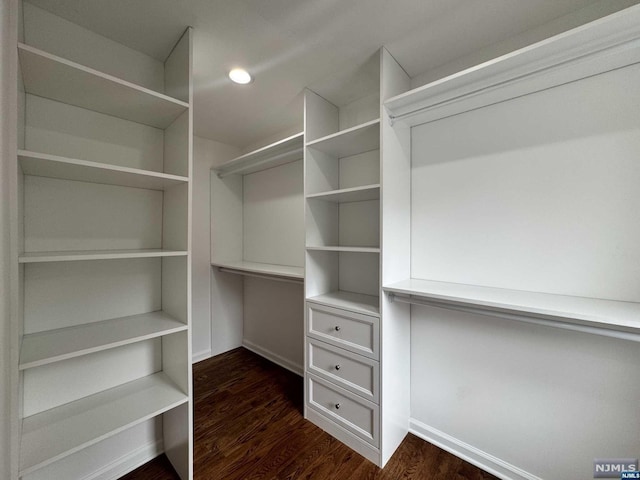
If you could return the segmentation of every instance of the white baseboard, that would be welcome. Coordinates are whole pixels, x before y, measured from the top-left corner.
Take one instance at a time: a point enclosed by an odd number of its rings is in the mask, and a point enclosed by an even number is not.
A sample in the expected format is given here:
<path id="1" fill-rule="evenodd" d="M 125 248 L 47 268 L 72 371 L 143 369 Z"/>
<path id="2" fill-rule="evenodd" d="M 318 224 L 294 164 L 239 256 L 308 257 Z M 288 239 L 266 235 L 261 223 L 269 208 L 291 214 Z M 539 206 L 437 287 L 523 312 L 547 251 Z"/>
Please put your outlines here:
<path id="1" fill-rule="evenodd" d="M 107 465 L 85 477 L 83 480 L 115 480 L 119 478 L 151 460 L 161 454 L 164 450 L 163 442 L 160 440 L 141 447 L 115 460 Z"/>
<path id="2" fill-rule="evenodd" d="M 197 363 L 201 361 L 205 360 L 211 357 L 212 353 L 210 349 L 209 350 L 205 350 L 201 352 L 196 353 L 192 355 L 192 363 Z"/>
<path id="3" fill-rule="evenodd" d="M 413 434 L 474 465 L 504 480 L 542 480 L 542 479 L 511 464 L 491 455 L 447 434 L 425 424 L 415 419 L 411 418 L 409 424 L 409 431 Z"/>
<path id="4" fill-rule="evenodd" d="M 304 374 L 303 366 L 293 362 L 271 351 L 257 345 L 252 342 L 243 339 L 243 347 L 253 352 L 294 373 L 302 377 Z"/>

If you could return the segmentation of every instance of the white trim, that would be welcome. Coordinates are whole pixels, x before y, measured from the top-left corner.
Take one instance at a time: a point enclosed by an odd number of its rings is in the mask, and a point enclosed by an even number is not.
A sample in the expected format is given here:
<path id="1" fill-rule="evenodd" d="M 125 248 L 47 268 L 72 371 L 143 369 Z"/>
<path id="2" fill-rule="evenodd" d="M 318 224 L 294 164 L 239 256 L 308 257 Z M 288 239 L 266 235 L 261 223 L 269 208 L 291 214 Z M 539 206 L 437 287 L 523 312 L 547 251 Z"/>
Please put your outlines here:
<path id="1" fill-rule="evenodd" d="M 577 80 L 635 63 L 640 62 L 640 50 L 638 46 L 640 35 L 640 6 L 634 6 L 558 35 L 399 95 L 388 100 L 384 103 L 392 122 L 397 119 L 413 126 L 436 120 Z"/>
<path id="2" fill-rule="evenodd" d="M 242 346 L 256 354 L 261 356 L 274 363 L 302 377 L 304 376 L 303 366 L 281 356 L 250 341 L 243 339 Z"/>
<path id="3" fill-rule="evenodd" d="M 192 359 L 192 364 L 198 363 L 199 362 L 210 358 L 213 356 L 212 353 L 211 349 L 207 349 L 197 353 L 193 354 Z"/>
<path id="4" fill-rule="evenodd" d="M 413 418 L 410 418 L 409 425 L 409 432 L 430 443 L 490 473 L 503 480 L 542 480 L 542 479 L 507 462 L 447 434 L 439 430 L 425 424 Z"/>
<path id="5" fill-rule="evenodd" d="M 83 478 L 82 480 L 115 480 L 132 471 L 161 454 L 164 450 L 163 441 L 158 439 L 158 441 L 147 444 L 117 459 Z"/>

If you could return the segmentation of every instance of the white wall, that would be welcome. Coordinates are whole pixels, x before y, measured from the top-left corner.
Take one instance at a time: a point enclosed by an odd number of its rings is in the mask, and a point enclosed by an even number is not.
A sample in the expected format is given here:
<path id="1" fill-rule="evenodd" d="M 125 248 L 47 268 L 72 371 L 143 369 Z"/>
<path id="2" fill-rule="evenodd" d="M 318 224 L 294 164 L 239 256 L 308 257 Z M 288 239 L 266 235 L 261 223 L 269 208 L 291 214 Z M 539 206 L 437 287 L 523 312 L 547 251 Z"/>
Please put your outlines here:
<path id="1" fill-rule="evenodd" d="M 3 0 L 0 4 L 0 389 L 1 393 L 0 398 L 0 478 L 10 478 L 12 466 L 10 461 L 12 449 L 11 444 L 11 381 L 12 371 L 11 367 L 12 341 L 10 292 L 12 256 L 10 246 L 11 238 L 9 228 L 11 221 L 11 177 L 15 175 L 16 121 L 16 95 L 15 46 L 17 38 L 16 22 L 17 14 L 16 10 L 17 2 L 10 0 Z"/>
<path id="2" fill-rule="evenodd" d="M 240 151 L 236 148 L 219 142 L 195 136 L 194 141 L 193 170 L 193 221 L 192 244 L 192 345 L 193 357 L 195 361 L 207 358 L 211 355 L 211 340 L 212 324 L 210 298 L 211 280 L 210 251 L 210 169 L 216 165 L 237 156 Z"/>

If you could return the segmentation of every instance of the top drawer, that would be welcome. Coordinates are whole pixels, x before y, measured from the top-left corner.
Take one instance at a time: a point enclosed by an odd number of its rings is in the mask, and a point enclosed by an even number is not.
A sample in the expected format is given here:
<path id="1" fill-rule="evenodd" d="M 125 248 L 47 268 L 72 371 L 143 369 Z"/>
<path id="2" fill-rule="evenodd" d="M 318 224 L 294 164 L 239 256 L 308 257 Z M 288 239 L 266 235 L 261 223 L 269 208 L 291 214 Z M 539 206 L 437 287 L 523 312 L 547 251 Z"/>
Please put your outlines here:
<path id="1" fill-rule="evenodd" d="M 379 356 L 379 318 L 308 302 L 307 307 L 307 331 L 309 336 L 377 360 Z"/>

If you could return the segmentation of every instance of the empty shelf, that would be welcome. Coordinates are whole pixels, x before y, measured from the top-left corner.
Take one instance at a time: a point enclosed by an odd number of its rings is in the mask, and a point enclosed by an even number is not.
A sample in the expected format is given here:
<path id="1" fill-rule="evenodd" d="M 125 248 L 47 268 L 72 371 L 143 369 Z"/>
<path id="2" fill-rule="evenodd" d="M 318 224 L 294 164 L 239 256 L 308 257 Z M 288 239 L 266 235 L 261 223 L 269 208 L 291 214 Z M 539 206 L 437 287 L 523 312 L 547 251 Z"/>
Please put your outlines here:
<path id="1" fill-rule="evenodd" d="M 28 252 L 19 256 L 19 263 L 32 263 L 49 262 L 72 261 L 137 258 L 163 257 L 174 256 L 186 256 L 188 251 L 155 249 L 137 249 L 135 250 L 111 250 L 89 251 L 66 251 L 44 252 Z"/>
<path id="2" fill-rule="evenodd" d="M 160 372 L 43 412 L 28 417 L 23 420 L 21 451 L 20 474 L 24 475 L 31 472 L 133 426 L 163 413 L 188 401 L 188 396 L 179 389 L 164 373 Z"/>
<path id="3" fill-rule="evenodd" d="M 380 247 L 363 247 L 341 246 L 306 246 L 306 250 L 329 251 L 345 252 L 366 253 L 380 253 Z"/>
<path id="4" fill-rule="evenodd" d="M 307 195 L 307 199 L 316 199 L 330 202 L 339 203 L 354 202 L 380 199 L 380 185 L 378 184 L 364 186 L 342 189 Z"/>
<path id="5" fill-rule="evenodd" d="M 379 316 L 379 297 L 375 296 L 349 292 L 343 291 L 336 291 L 308 298 L 307 301 L 333 307 L 345 309 L 359 313 L 371 315 Z"/>
<path id="6" fill-rule="evenodd" d="M 304 268 L 302 267 L 289 266 L 274 264 L 270 264 L 242 261 L 229 261 L 221 262 L 213 261 L 210 263 L 214 266 L 242 272 L 253 273 L 272 276 L 300 279 L 304 279 Z"/>
<path id="7" fill-rule="evenodd" d="M 184 323 L 178 321 L 161 311 L 118 318 L 48 331 L 24 335 L 22 343 L 20 357 L 20 370 L 39 366 L 128 344 L 182 331 L 188 328 Z"/>
<path id="8" fill-rule="evenodd" d="M 228 161 L 212 169 L 221 177 L 232 174 L 247 174 L 270 168 L 292 162 L 303 158 L 303 143 L 304 133 L 299 133 L 267 146 Z"/>
<path id="9" fill-rule="evenodd" d="M 158 190 L 162 190 L 190 181 L 187 177 L 113 165 L 77 159 L 73 159 L 41 153 L 18 150 L 18 156 L 23 173 L 29 175 L 86 182 Z"/>
<path id="10" fill-rule="evenodd" d="M 22 73 L 26 92 L 35 95 L 109 115 L 163 129 L 171 125 L 176 118 L 189 108 L 188 104 L 179 100 L 70 61 L 24 44 L 19 44 L 18 48 Z"/>
<path id="11" fill-rule="evenodd" d="M 462 306 L 481 311 L 516 315 L 569 322 L 585 326 L 640 334 L 640 303 L 618 301 L 497 288 L 415 279 L 409 279 L 404 281 L 384 286 L 385 291 L 424 299 L 429 301 Z"/>
<path id="12" fill-rule="evenodd" d="M 380 143 L 380 139 L 379 118 L 365 123 L 324 137 L 307 143 L 307 147 L 311 147 L 337 158 L 342 158 L 377 149 L 379 149 Z"/>

